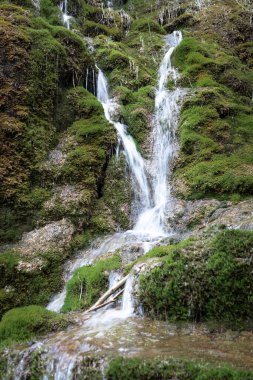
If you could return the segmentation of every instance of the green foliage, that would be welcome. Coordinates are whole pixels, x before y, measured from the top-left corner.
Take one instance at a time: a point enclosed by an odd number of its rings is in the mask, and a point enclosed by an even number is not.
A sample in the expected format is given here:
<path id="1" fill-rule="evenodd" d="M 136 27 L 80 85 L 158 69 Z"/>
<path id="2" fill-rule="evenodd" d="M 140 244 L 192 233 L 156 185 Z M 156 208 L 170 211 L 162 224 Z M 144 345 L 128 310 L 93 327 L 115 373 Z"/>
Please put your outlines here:
<path id="1" fill-rule="evenodd" d="M 85 266 L 77 270 L 69 281 L 67 285 L 67 293 L 64 304 L 62 310 L 64 312 L 75 310 L 80 310 L 85 309 L 91 306 L 98 299 L 102 292 L 104 292 L 107 286 L 108 282 L 108 272 L 120 268 L 121 262 L 119 256 L 115 255 L 110 258 L 98 261 L 91 266 Z"/>
<path id="2" fill-rule="evenodd" d="M 225 367 L 217 368 L 212 368 L 208 366 L 196 364 L 192 362 L 169 360 L 171 361 L 155 359 L 157 360 L 145 360 L 138 358 L 131 358 L 131 359 L 119 357 L 110 361 L 106 373 L 108 380 L 126 380 L 130 379 L 137 380 L 171 380 L 175 379 L 180 380 L 209 380 L 213 379 L 226 380 L 248 380 L 253 379 L 253 375 L 252 372 L 246 371 L 240 371 Z"/>
<path id="3" fill-rule="evenodd" d="M 198 240 L 190 240 L 172 246 L 156 248 L 149 253 L 147 257 L 163 256 L 163 266 L 155 268 L 148 274 L 141 277 L 140 282 L 140 302 L 147 314 L 153 317 L 171 320 L 194 320 L 198 321 L 215 320 L 233 324 L 242 322 L 250 325 L 253 320 L 253 289 L 251 279 L 252 266 L 251 259 L 253 243 L 253 233 L 239 230 L 225 230 L 217 235 L 211 242 L 206 241 L 200 248 Z"/>
<path id="4" fill-rule="evenodd" d="M 32 338 L 37 335 L 54 331 L 61 329 L 67 326 L 68 322 L 66 317 L 60 315 L 50 311 L 42 307 L 31 305 L 33 306 L 22 307 L 13 309 L 4 314 L 0 323 L 0 335 L 1 345 L 8 345 L 17 342 L 21 342 L 26 341 Z"/>

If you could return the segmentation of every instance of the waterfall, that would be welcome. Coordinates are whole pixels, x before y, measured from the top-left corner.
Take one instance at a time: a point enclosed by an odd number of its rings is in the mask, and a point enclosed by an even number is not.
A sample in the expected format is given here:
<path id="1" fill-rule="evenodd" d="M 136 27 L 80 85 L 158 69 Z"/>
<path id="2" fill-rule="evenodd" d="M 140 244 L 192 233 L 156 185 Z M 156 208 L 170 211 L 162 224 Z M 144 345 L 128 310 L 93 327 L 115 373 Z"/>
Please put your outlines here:
<path id="1" fill-rule="evenodd" d="M 99 68 L 98 70 L 97 93 L 97 98 L 101 103 L 104 109 L 105 116 L 108 121 L 113 124 L 117 132 L 119 138 L 123 145 L 124 149 L 124 153 L 130 170 L 136 183 L 136 186 L 134 186 L 135 195 L 141 204 L 144 209 L 151 207 L 151 196 L 147 176 L 146 170 L 145 163 L 142 157 L 138 151 L 135 144 L 133 139 L 127 132 L 127 127 L 123 124 L 119 122 L 115 122 L 113 119 L 118 106 L 114 101 L 109 95 L 107 79 L 103 73 Z"/>
<path id="2" fill-rule="evenodd" d="M 134 142 L 132 138 L 127 132 L 126 126 L 113 120 L 117 105 L 109 96 L 107 79 L 99 68 L 97 88 L 97 96 L 103 106 L 107 120 L 113 123 L 123 144 L 125 154 L 130 170 L 138 184 L 138 188 L 134 187 L 135 195 L 142 200 L 138 218 L 135 226 L 133 230 L 135 233 L 150 236 L 167 236 L 167 232 L 165 224 L 166 214 L 172 210 L 173 200 L 171 194 L 171 188 L 169 184 L 169 179 L 171 172 L 171 163 L 177 151 L 176 131 L 179 113 L 179 102 L 182 95 L 182 90 L 178 88 L 171 90 L 167 90 L 167 82 L 169 78 L 175 85 L 178 74 L 171 64 L 171 57 L 175 47 L 182 41 L 182 33 L 176 30 L 173 34 L 167 37 L 167 45 L 170 46 L 163 59 L 159 69 L 159 73 L 155 99 L 155 113 L 153 122 L 154 126 L 152 136 L 152 150 L 151 159 L 146 163 L 137 150 Z M 148 180 L 148 166 L 150 171 Z"/>

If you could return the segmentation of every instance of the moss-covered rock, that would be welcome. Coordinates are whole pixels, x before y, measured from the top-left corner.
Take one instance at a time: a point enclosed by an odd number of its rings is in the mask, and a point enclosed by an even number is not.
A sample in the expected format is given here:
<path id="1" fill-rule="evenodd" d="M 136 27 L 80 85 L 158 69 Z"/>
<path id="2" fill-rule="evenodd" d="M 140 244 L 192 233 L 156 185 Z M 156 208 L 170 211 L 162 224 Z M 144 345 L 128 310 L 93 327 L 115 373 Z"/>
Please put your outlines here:
<path id="1" fill-rule="evenodd" d="M 253 243 L 253 233 L 239 230 L 226 230 L 212 238 L 207 239 L 200 236 L 168 247 L 156 248 L 148 254 L 148 257 L 158 256 L 163 257 L 164 265 L 156 268 L 148 274 L 141 277 L 140 282 L 140 302 L 145 312 L 152 317 L 173 320 L 193 320 L 197 321 L 216 320 L 233 324 L 242 323 L 252 327 L 253 316 L 252 311 L 253 290 L 250 281 L 252 268 L 251 259 Z"/>
<path id="2" fill-rule="evenodd" d="M 50 6 L 49 2 L 40 10 L 44 18 L 36 17 L 32 10 L 28 12 L 17 6 L 2 3 L 1 23 L 2 29 L 1 49 L 5 51 L 5 59 L 2 63 L 2 68 L 4 72 L 1 122 L 1 136 L 4 143 L 1 148 L 1 199 L 0 206 L 3 213 L 8 214 L 7 222 L 1 221 L 1 237 L 3 242 L 14 241 L 18 239 L 23 231 L 32 228 L 38 212 L 43 202 L 48 195 L 48 189 L 41 185 L 41 179 L 37 171 L 37 167 L 46 156 L 55 143 L 60 125 L 63 121 L 56 120 L 55 114 L 63 98 L 64 88 L 83 84 L 87 69 L 94 66 L 83 39 L 74 33 L 60 26 L 53 26 L 43 13 L 43 8 Z M 65 115 L 61 115 L 62 119 L 68 114 L 65 109 Z M 40 189 L 40 196 L 38 201 L 38 189 Z M 56 5 L 51 5 L 57 9 Z"/>
<path id="3" fill-rule="evenodd" d="M 252 73 L 237 57 L 221 50 L 213 43 L 201 42 L 193 38 L 185 38 L 175 51 L 174 62 L 181 70 L 183 83 L 196 88 L 185 101 L 181 115 L 179 135 L 181 150 L 177 168 L 175 174 L 175 178 L 185 183 L 184 192 L 179 195 L 192 198 L 200 198 L 206 195 L 215 194 L 217 198 L 223 194 L 239 193 L 243 195 L 252 194 L 251 168 L 252 164 L 252 149 L 251 118 L 252 106 L 249 96 L 252 90 L 252 84 L 250 78 Z M 241 88 L 236 87 L 235 71 L 244 73 L 248 78 L 245 82 L 250 88 L 248 92 L 241 81 Z M 227 79 L 230 75 L 231 84 Z M 238 96 L 239 92 L 245 96 Z"/>
<path id="4" fill-rule="evenodd" d="M 165 34 L 165 32 L 164 30 L 159 23 L 150 18 L 142 18 L 134 21 L 132 25 L 132 30 L 140 32 L 155 32 L 161 34 Z"/>
<path id="5" fill-rule="evenodd" d="M 4 314 L 0 323 L 0 335 L 1 345 L 7 345 L 19 342 L 27 341 L 36 336 L 55 331 L 62 329 L 68 325 L 68 320 L 66 317 L 47 310 L 45 308 L 38 306 L 28 306 L 13 309 Z"/>
<path id="6" fill-rule="evenodd" d="M 63 285 L 62 274 L 64 262 L 68 256 L 69 252 L 71 252 L 69 247 L 69 250 L 61 251 L 46 251 L 38 253 L 33 257 L 22 256 L 19 252 L 12 251 L 8 251 L 0 254 L 0 315 L 1 315 L 8 310 L 18 306 L 34 304 L 45 306 L 49 301 L 53 294 L 60 290 Z"/>

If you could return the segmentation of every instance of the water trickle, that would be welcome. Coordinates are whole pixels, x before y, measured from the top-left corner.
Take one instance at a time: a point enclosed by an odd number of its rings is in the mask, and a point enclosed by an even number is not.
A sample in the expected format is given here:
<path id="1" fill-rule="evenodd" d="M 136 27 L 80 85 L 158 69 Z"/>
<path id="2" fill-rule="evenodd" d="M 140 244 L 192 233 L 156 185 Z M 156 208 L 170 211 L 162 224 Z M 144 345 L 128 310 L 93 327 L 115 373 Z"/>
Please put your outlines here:
<path id="1" fill-rule="evenodd" d="M 131 275 L 130 276 L 127 280 L 124 290 L 122 301 L 121 309 L 122 311 L 125 315 L 125 317 L 129 317 L 129 316 L 133 315 L 134 311 L 133 289 L 134 281 L 134 277 L 135 276 Z"/>
<path id="2" fill-rule="evenodd" d="M 109 277 L 109 289 L 113 288 L 117 283 L 120 279 L 121 278 L 121 274 L 119 272 L 115 271 L 111 271 Z"/>
<path id="3" fill-rule="evenodd" d="M 113 8 L 113 1 L 107 1 L 107 6 L 109 9 Z"/>
<path id="4" fill-rule="evenodd" d="M 109 354 L 133 356 L 140 356 L 145 358 L 166 357 L 179 357 L 191 359 L 201 359 L 223 363 L 228 362 L 240 366 L 244 362 L 253 368 L 252 356 L 249 355 L 249 347 L 253 345 L 253 337 L 251 333 L 247 336 L 238 337 L 234 335 L 219 337 L 210 334 L 206 327 L 187 326 L 181 330 L 175 325 L 134 316 L 133 292 L 135 279 L 131 274 L 127 280 L 124 291 L 121 306 L 114 309 L 100 310 L 87 320 L 87 315 L 78 314 L 78 325 L 61 332 L 49 336 L 41 342 L 32 344 L 24 350 L 17 353 L 16 358 L 12 350 L 9 356 L 8 368 L 3 378 L 7 380 L 20 380 L 30 377 L 31 364 L 37 363 L 36 373 L 43 370 L 43 380 L 72 380 L 77 378 L 75 370 L 82 367 L 85 356 L 97 354 L 105 357 Z M 171 65 L 171 56 L 175 47 L 180 42 L 182 37 L 178 31 L 166 39 L 170 47 L 166 53 L 160 67 L 155 103 L 154 127 L 152 137 L 152 157 L 148 162 L 144 161 L 138 152 L 131 137 L 123 124 L 113 121 L 116 104 L 109 96 L 107 83 L 103 73 L 99 71 L 98 98 L 102 102 L 107 119 L 114 124 L 123 145 L 126 158 L 136 185 L 135 192 L 139 191 L 144 198 L 139 210 L 139 217 L 133 230 L 112 235 L 94 243 L 90 249 L 80 253 L 74 261 L 66 265 L 65 277 L 66 281 L 71 277 L 75 269 L 92 263 L 101 255 L 108 252 L 114 252 L 126 246 L 141 244 L 144 252 L 149 250 L 161 240 L 161 234 L 168 234 L 165 225 L 166 215 L 172 206 L 173 199 L 171 195 L 170 182 L 171 163 L 177 151 L 177 146 L 175 134 L 182 91 L 176 87 L 171 90 L 167 90 L 167 82 L 170 78 L 174 84 L 177 79 L 177 74 Z M 48 308 L 52 310 L 59 310 L 64 300 L 65 289 L 61 294 L 57 296 Z M 112 272 L 109 277 L 109 287 L 113 287 L 119 278 L 118 272 Z"/>
<path id="5" fill-rule="evenodd" d="M 198 9 L 200 10 L 209 5 L 210 4 L 210 0 L 195 0 L 195 4 Z"/>
<path id="6" fill-rule="evenodd" d="M 59 6 L 62 14 L 62 18 L 63 24 L 68 28 L 66 29 L 70 29 L 70 21 L 71 17 L 68 13 L 68 0 L 65 0 L 59 4 L 61 5 Z"/>

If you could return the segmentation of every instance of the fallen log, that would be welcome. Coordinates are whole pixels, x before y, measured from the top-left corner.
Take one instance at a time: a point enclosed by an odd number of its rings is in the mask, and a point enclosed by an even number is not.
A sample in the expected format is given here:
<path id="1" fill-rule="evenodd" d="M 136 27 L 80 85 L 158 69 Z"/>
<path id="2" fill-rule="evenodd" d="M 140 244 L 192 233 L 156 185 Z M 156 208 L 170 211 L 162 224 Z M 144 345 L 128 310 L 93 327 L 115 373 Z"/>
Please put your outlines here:
<path id="1" fill-rule="evenodd" d="M 128 274 L 127 276 L 126 276 L 118 282 L 111 288 L 99 298 L 99 300 L 86 312 L 90 312 L 98 309 L 98 306 L 103 305 L 108 298 L 112 295 L 120 288 L 125 284 L 129 276 Z M 119 293 L 118 297 L 120 295 Z"/>
<path id="2" fill-rule="evenodd" d="M 115 302 L 120 295 L 124 292 L 124 289 L 121 290 L 121 291 L 116 294 L 113 298 L 103 303 L 102 304 L 95 307 L 94 306 L 87 311 L 87 313 L 99 310 L 99 309 L 104 307 L 110 304 Z"/>

